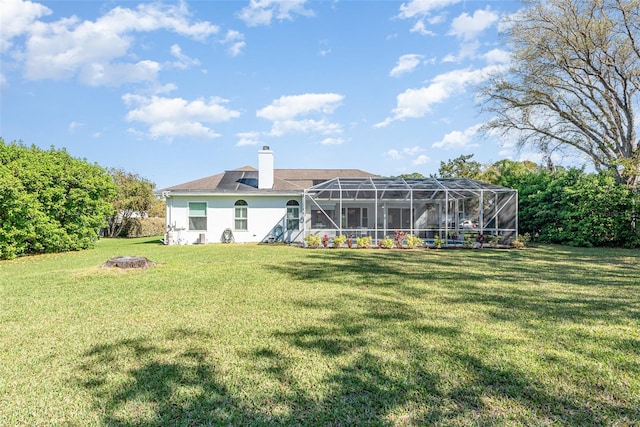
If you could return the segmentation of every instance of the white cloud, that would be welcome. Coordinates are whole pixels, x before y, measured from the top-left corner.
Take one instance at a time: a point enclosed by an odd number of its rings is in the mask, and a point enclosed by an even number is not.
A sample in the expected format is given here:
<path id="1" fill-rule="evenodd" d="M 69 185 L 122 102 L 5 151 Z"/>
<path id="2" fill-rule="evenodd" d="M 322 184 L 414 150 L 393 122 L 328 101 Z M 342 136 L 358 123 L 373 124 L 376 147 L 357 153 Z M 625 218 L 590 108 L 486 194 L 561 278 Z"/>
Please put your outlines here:
<path id="1" fill-rule="evenodd" d="M 453 62 L 457 62 L 457 57 L 453 54 L 447 54 L 442 60 L 442 62 L 446 63 Z"/>
<path id="2" fill-rule="evenodd" d="M 405 147 L 400 150 L 393 149 L 388 150 L 385 154 L 386 157 L 393 160 L 402 160 L 408 157 L 411 158 L 415 158 L 410 162 L 414 165 L 419 165 L 424 164 L 430 161 L 429 157 L 423 154 L 417 154 L 424 151 L 423 147 L 415 146 L 413 147 Z"/>
<path id="3" fill-rule="evenodd" d="M 468 86 L 479 84 L 488 78 L 492 73 L 503 69 L 503 66 L 492 65 L 481 69 L 465 69 L 455 70 L 436 76 L 428 86 L 417 89 L 408 89 L 397 96 L 397 106 L 392 112 L 392 116 L 388 117 L 383 121 L 373 126 L 378 127 L 385 127 L 395 121 L 402 120 L 409 118 L 419 118 L 430 112 L 433 105 L 440 103 L 449 98 L 454 94 L 463 93 Z"/>
<path id="4" fill-rule="evenodd" d="M 424 36 L 435 36 L 436 34 L 432 31 L 427 29 L 423 20 L 419 20 L 414 24 L 410 30 L 411 33 L 417 33 Z"/>
<path id="5" fill-rule="evenodd" d="M 293 20 L 293 15 L 314 16 L 314 12 L 304 7 L 306 0 L 250 0 L 250 4 L 241 10 L 238 17 L 249 26 L 269 25 L 275 19 L 280 21 L 287 20 Z"/>
<path id="6" fill-rule="evenodd" d="M 332 93 L 325 93 L 321 94 L 308 94 L 288 96 L 283 96 L 272 102 L 272 104 L 257 111 L 256 115 L 273 121 L 290 119 L 300 115 L 305 115 L 314 112 L 319 112 L 325 114 L 331 114 L 340 104 L 344 98 L 343 95 Z"/>
<path id="7" fill-rule="evenodd" d="M 29 29 L 38 18 L 49 15 L 53 12 L 50 9 L 43 5 L 29 1 L 13 0 L 2 0 L 2 13 L 0 13 L 0 47 L 0 52 L 6 52 L 12 47 L 12 38 L 28 33 Z"/>
<path id="8" fill-rule="evenodd" d="M 443 62 L 454 62 L 458 63 L 467 58 L 474 58 L 478 49 L 479 49 L 480 45 L 479 41 L 467 41 L 460 44 L 459 50 L 457 55 L 451 54 L 446 55 L 443 59 Z"/>
<path id="9" fill-rule="evenodd" d="M 432 12 L 449 6 L 457 3 L 461 0 L 412 0 L 407 3 L 402 3 L 398 17 L 404 19 L 408 19 L 416 17 L 427 16 Z"/>
<path id="10" fill-rule="evenodd" d="M 422 151 L 424 151 L 424 149 L 418 146 L 413 146 L 415 147 L 407 147 L 403 148 L 403 153 L 412 156 Z"/>
<path id="11" fill-rule="evenodd" d="M 178 88 L 176 84 L 172 83 L 168 83 L 163 85 L 158 84 L 154 84 L 147 88 L 147 93 L 155 95 L 161 95 L 159 94 L 169 93 L 177 89 Z"/>
<path id="12" fill-rule="evenodd" d="M 455 18 L 452 23 L 450 34 L 455 35 L 465 41 L 469 41 L 474 39 L 482 32 L 497 22 L 499 17 L 498 14 L 488 8 L 483 10 L 476 10 L 472 16 L 466 13 L 466 12 Z"/>
<path id="13" fill-rule="evenodd" d="M 511 149 L 503 149 L 498 152 L 498 155 L 500 158 L 511 159 L 513 158 L 513 150 Z"/>
<path id="14" fill-rule="evenodd" d="M 146 60 L 135 63 L 108 63 L 104 64 L 98 63 L 93 63 L 83 67 L 79 75 L 79 81 L 90 86 L 99 86 L 103 85 L 110 86 L 117 86 L 125 82 L 133 83 L 137 82 L 152 81 L 156 79 L 161 67 L 157 62 Z"/>
<path id="15" fill-rule="evenodd" d="M 146 96 L 131 94 L 125 94 L 122 99 L 128 107 L 133 108 L 127 114 L 126 119 L 130 122 L 141 122 L 148 126 L 148 136 L 153 138 L 164 137 L 170 138 L 178 136 L 185 136 L 210 139 L 220 135 L 204 124 L 229 121 L 240 116 L 239 112 L 228 109 L 224 105 L 228 101 L 220 98 L 212 98 L 208 100 L 200 99 L 189 101 L 179 98 L 168 98 L 156 96 Z"/>
<path id="16" fill-rule="evenodd" d="M 427 156 L 425 155 L 419 155 L 417 158 L 412 161 L 412 164 L 417 166 L 418 165 L 426 164 L 426 163 L 430 162 L 431 159 Z"/>
<path id="17" fill-rule="evenodd" d="M 321 120 L 305 119 L 303 120 L 279 120 L 273 123 L 272 129 L 270 133 L 273 136 L 280 136 L 292 133 L 317 133 L 325 135 L 338 134 L 342 132 L 342 128 L 339 124 L 330 122 L 326 120 Z"/>
<path id="18" fill-rule="evenodd" d="M 342 133 L 341 125 L 326 120 L 325 116 L 332 114 L 340 105 L 345 96 L 332 93 L 323 94 L 307 94 L 281 97 L 275 100 L 268 106 L 257 111 L 255 116 L 264 118 L 273 122 L 271 135 L 278 136 L 293 132 L 314 132 L 324 134 L 333 134 Z M 303 118 L 309 115 L 320 116 L 320 119 Z"/>
<path id="19" fill-rule="evenodd" d="M 234 57 L 240 55 L 245 47 L 246 47 L 246 42 L 242 41 L 238 41 L 238 42 L 233 43 L 228 47 L 227 51 L 230 55 Z"/>
<path id="20" fill-rule="evenodd" d="M 410 30 L 411 33 L 417 33 L 424 36 L 432 36 L 436 34 L 433 31 L 426 29 L 425 20 L 433 25 L 440 23 L 444 20 L 443 15 L 432 15 L 433 12 L 443 9 L 451 5 L 458 3 L 461 0 L 412 0 L 407 3 L 402 3 L 400 7 L 398 18 L 403 19 L 415 19 L 416 21 Z"/>
<path id="21" fill-rule="evenodd" d="M 481 56 L 490 64 L 505 64 L 510 62 L 511 58 L 509 52 L 498 48 L 491 50 L 483 55 Z"/>
<path id="22" fill-rule="evenodd" d="M 235 146 L 241 146 L 258 145 L 260 142 L 260 134 L 257 132 L 242 132 L 235 135 L 239 138 Z"/>
<path id="23" fill-rule="evenodd" d="M 419 65 L 421 60 L 422 60 L 423 56 L 418 54 L 405 54 L 400 57 L 396 66 L 390 71 L 390 76 L 394 77 L 398 77 L 403 74 L 412 72 Z"/>
<path id="24" fill-rule="evenodd" d="M 70 133 L 74 133 L 76 129 L 77 129 L 86 125 L 85 123 L 73 121 L 69 124 L 68 129 Z"/>
<path id="25" fill-rule="evenodd" d="M 398 150 L 394 149 L 388 150 L 385 154 L 387 157 L 395 160 L 399 160 L 403 158 L 403 157 Z"/>
<path id="26" fill-rule="evenodd" d="M 478 124 L 461 131 L 453 131 L 446 134 L 442 140 L 434 143 L 431 147 L 438 148 L 443 148 L 448 149 L 452 148 L 463 149 L 479 145 L 473 143 L 473 139 L 477 134 L 482 124 Z"/>
<path id="27" fill-rule="evenodd" d="M 331 138 L 326 138 L 321 141 L 321 144 L 324 145 L 339 145 L 344 143 L 345 142 L 343 138 L 335 138 L 329 137 Z"/>
<path id="28" fill-rule="evenodd" d="M 428 24 L 434 25 L 442 23 L 446 21 L 446 14 L 442 13 L 434 16 L 429 17 L 427 20 L 430 23 Z"/>
<path id="29" fill-rule="evenodd" d="M 246 42 L 244 40 L 244 34 L 241 33 L 235 30 L 228 30 L 222 43 L 228 45 L 227 52 L 233 57 L 240 55 L 246 46 Z"/>
<path id="30" fill-rule="evenodd" d="M 319 44 L 320 48 L 319 53 L 318 51 L 318 56 L 323 57 L 327 56 L 331 53 L 331 49 L 329 45 L 329 41 L 327 40 L 320 40 Z"/>
<path id="31" fill-rule="evenodd" d="M 154 60 L 142 60 L 135 63 L 127 61 L 134 38 L 133 33 L 165 30 L 198 40 L 205 40 L 208 36 L 217 32 L 218 28 L 208 22 L 191 22 L 189 12 L 184 2 L 171 6 L 165 6 L 158 3 L 140 4 L 136 9 L 116 7 L 94 21 L 82 21 L 76 17 L 64 18 L 51 23 L 35 22 L 31 24 L 23 55 L 26 79 L 68 79 L 80 75 L 83 82 L 91 84 L 110 84 L 155 79 L 159 68 Z M 129 79 L 127 72 L 133 73 Z"/>
<path id="32" fill-rule="evenodd" d="M 170 49 L 170 54 L 178 60 L 172 63 L 173 67 L 184 70 L 189 68 L 192 66 L 199 65 L 200 61 L 197 59 L 191 58 L 183 53 L 181 47 L 177 44 L 173 44 Z"/>

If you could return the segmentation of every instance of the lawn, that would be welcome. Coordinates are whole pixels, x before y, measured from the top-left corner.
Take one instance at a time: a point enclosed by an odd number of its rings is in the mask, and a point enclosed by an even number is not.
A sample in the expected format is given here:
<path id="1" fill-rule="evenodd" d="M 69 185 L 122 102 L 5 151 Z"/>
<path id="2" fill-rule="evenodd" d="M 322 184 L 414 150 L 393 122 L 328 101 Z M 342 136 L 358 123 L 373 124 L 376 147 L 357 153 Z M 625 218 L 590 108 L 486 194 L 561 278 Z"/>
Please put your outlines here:
<path id="1" fill-rule="evenodd" d="M 640 251 L 544 247 L 521 250 L 311 250 L 282 246 L 242 245 L 161 246 L 157 239 L 101 240 L 95 250 L 38 256 L 0 262 L 0 425 L 142 426 L 231 425 L 622 425 L 640 425 Z M 116 255 L 141 255 L 159 263 L 147 270 L 103 269 L 100 265 Z"/>

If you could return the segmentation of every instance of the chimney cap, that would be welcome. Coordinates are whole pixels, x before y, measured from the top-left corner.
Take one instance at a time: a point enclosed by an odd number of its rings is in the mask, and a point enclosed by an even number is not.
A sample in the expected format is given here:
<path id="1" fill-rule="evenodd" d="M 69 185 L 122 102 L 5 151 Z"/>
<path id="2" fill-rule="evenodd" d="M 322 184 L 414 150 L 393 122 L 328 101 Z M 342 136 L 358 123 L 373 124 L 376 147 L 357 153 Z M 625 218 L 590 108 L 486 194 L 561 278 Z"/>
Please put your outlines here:
<path id="1" fill-rule="evenodd" d="M 263 146 L 262 150 L 270 150 L 270 147 L 266 145 L 264 146 Z"/>

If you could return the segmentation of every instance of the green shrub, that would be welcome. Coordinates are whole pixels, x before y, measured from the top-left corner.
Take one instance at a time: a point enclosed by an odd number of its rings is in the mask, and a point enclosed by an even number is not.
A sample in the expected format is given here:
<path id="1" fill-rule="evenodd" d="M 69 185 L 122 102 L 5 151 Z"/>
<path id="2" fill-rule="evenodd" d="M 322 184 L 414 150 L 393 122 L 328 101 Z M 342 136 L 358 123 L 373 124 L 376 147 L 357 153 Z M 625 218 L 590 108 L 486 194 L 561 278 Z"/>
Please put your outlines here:
<path id="1" fill-rule="evenodd" d="M 462 235 L 464 236 L 463 245 L 465 247 L 471 247 L 476 241 L 476 235 L 469 233 Z"/>
<path id="2" fill-rule="evenodd" d="M 392 240 L 389 236 L 385 236 L 385 238 L 379 242 L 379 246 L 386 249 L 390 249 L 394 247 L 395 244 L 393 238 Z"/>
<path id="3" fill-rule="evenodd" d="M 514 247 L 519 249 L 524 247 L 530 242 L 531 238 L 531 237 L 529 233 L 525 233 L 524 235 L 518 235 L 516 239 L 512 240 L 511 245 Z"/>
<path id="4" fill-rule="evenodd" d="M 424 242 L 423 243 L 423 239 L 420 238 L 411 234 L 409 234 L 406 238 L 405 242 L 408 248 L 414 248 L 418 246 L 422 246 Z"/>
<path id="5" fill-rule="evenodd" d="M 112 213 L 113 207 L 110 202 L 115 193 L 115 187 L 106 170 L 95 164 L 73 158 L 64 150 L 43 150 L 33 146 L 29 147 L 16 143 L 5 143 L 0 137 L 0 259 L 8 259 L 23 255 L 78 250 L 92 247 L 98 236 L 98 230 L 106 225 L 105 218 Z"/>
<path id="6" fill-rule="evenodd" d="M 489 235 L 488 243 L 492 246 L 498 246 L 501 242 L 502 240 L 502 236 L 498 235 L 499 234 Z"/>
<path id="7" fill-rule="evenodd" d="M 346 236 L 344 235 L 338 235 L 333 238 L 333 243 L 335 247 L 339 247 L 343 245 L 344 244 L 346 240 Z"/>
<path id="8" fill-rule="evenodd" d="M 356 240 L 356 244 L 358 248 L 369 248 L 372 242 L 372 238 L 369 236 L 363 236 L 361 237 L 357 237 Z"/>
<path id="9" fill-rule="evenodd" d="M 165 218 L 130 218 L 123 227 L 119 235 L 119 237 L 133 238 L 159 236 L 163 235 L 165 231 Z"/>
<path id="10" fill-rule="evenodd" d="M 304 237 L 304 241 L 307 247 L 309 247 L 316 248 L 320 246 L 322 242 L 322 240 L 319 234 L 315 233 L 316 234 L 308 234 L 308 235 Z"/>
<path id="11" fill-rule="evenodd" d="M 618 184 L 613 176 L 607 173 L 588 174 L 579 168 L 554 172 L 534 171 L 511 177 L 502 183 L 518 190 L 519 213 L 518 224 L 520 233 L 529 232 L 537 242 L 552 243 L 590 247 L 615 246 L 640 247 L 640 227 L 636 226 L 640 198 L 635 191 L 622 184 Z"/>

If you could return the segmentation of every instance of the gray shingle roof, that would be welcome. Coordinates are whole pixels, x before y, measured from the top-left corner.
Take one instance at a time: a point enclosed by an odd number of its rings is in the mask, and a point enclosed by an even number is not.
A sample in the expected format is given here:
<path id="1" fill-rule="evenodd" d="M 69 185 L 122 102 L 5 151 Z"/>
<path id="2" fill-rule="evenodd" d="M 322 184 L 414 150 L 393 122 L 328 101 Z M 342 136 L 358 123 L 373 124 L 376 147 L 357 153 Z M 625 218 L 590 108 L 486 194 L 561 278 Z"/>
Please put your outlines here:
<path id="1" fill-rule="evenodd" d="M 271 192 L 301 192 L 305 189 L 335 178 L 359 178 L 376 177 L 377 175 L 357 169 L 274 169 L 274 187 L 270 190 L 258 190 L 258 170 L 249 166 L 240 168 L 166 188 L 158 191 L 163 192 L 169 191 L 178 193 L 201 192 L 231 193 L 244 192 L 254 192 L 258 193 Z"/>

